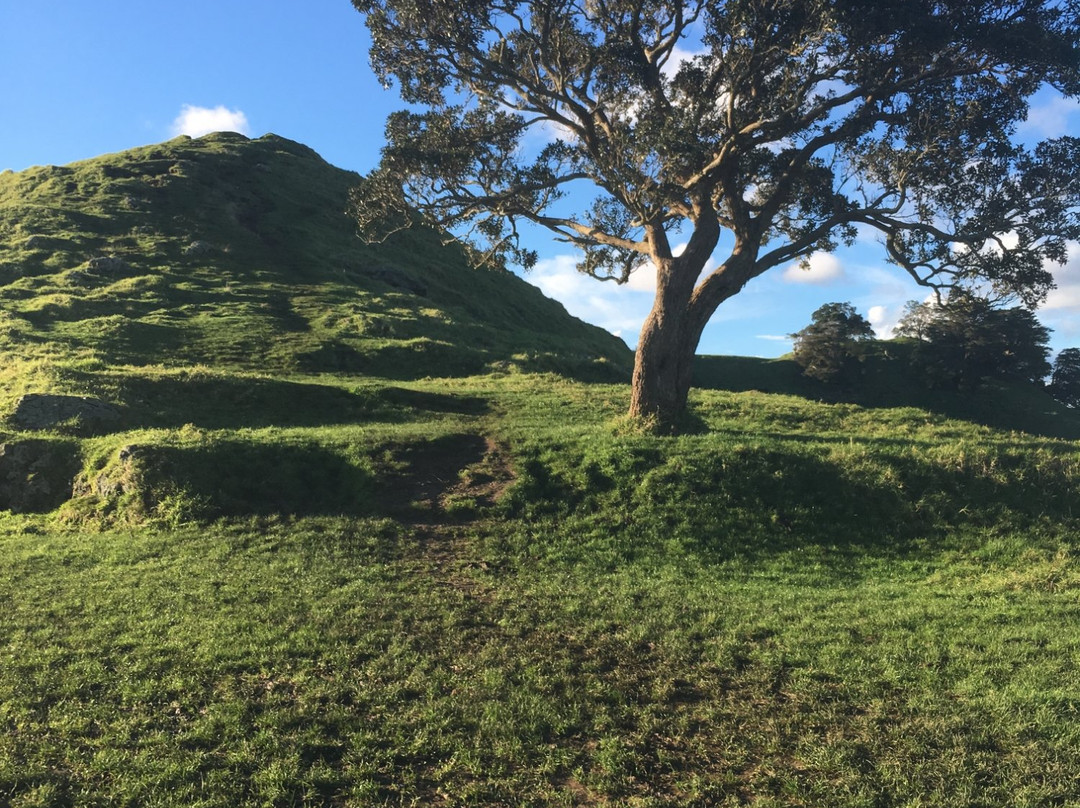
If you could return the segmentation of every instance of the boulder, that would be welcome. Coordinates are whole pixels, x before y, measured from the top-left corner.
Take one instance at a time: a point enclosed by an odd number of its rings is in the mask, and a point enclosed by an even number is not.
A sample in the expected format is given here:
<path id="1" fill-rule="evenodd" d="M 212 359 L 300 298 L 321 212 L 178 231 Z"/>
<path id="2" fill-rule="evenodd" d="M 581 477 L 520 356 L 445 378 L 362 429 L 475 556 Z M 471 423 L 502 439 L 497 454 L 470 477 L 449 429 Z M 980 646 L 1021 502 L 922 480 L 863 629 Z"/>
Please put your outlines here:
<path id="1" fill-rule="evenodd" d="M 215 252 L 214 246 L 208 242 L 197 240 L 184 247 L 183 254 L 189 257 L 206 255 Z"/>
<path id="2" fill-rule="evenodd" d="M 19 429 L 38 430 L 50 429 L 74 420 L 84 427 L 92 429 L 110 425 L 120 419 L 120 411 L 113 405 L 99 399 L 87 397 L 51 394 L 26 394 L 19 399 L 10 420 Z"/>
<path id="3" fill-rule="evenodd" d="M 129 264 L 121 258 L 114 256 L 98 256 L 90 259 L 87 266 L 90 271 L 106 275 L 112 275 L 116 276 L 123 275 L 129 272 L 131 268 Z"/>

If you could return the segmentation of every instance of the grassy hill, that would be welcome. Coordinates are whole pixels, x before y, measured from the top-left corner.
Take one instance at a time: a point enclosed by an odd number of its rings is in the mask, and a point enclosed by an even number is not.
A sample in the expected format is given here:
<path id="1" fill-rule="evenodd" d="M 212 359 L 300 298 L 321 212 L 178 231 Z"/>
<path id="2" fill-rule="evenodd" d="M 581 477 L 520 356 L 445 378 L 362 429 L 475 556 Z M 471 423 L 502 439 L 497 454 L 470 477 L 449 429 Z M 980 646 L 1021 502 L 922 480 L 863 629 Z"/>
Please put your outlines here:
<path id="1" fill-rule="evenodd" d="M 690 409 L 697 429 L 674 438 L 639 434 L 622 421 L 628 385 L 596 379 L 625 361 L 617 343 L 563 317 L 561 309 L 502 273 L 471 274 L 432 240 L 366 251 L 337 228 L 338 212 L 287 190 L 348 182 L 296 143 L 219 136 L 0 179 L 4 323 L 0 399 L 0 805 L 31 806 L 1067 806 L 1080 804 L 1080 566 L 1080 456 L 1071 413 L 1042 410 L 1025 431 L 1003 415 L 1048 406 L 1039 392 L 1009 388 L 984 405 L 910 388 L 888 363 L 868 367 L 867 384 L 853 392 L 814 388 L 783 361 L 703 357 Z M 152 154 L 165 154 L 163 174 L 139 173 Z M 372 333 L 367 322 L 389 322 L 393 333 Z M 335 265 L 346 250 L 368 257 Z"/>
<path id="2" fill-rule="evenodd" d="M 473 271 L 432 232 L 415 231 L 375 249 L 361 245 L 344 211 L 357 175 L 330 166 L 306 147 L 271 134 L 253 141 L 236 134 L 216 134 L 194 140 L 187 138 L 61 167 L 53 166 L 0 175 L 0 350 L 25 359 L 78 353 L 116 364 L 151 364 L 173 367 L 201 363 L 267 371 L 346 372 L 406 379 L 475 373 L 495 365 L 579 372 L 614 379 L 625 373 L 630 355 L 621 340 L 568 316 L 562 306 L 506 271 Z"/>
<path id="3" fill-rule="evenodd" d="M 733 392 L 754 391 L 782 394 L 835 403 L 853 404 L 872 409 L 911 407 L 954 418 L 1006 430 L 1017 430 L 1031 434 L 1075 440 L 1080 439 L 1080 413 L 1056 401 L 1044 390 L 1029 383 L 988 379 L 980 390 L 972 392 L 958 392 L 945 389 L 929 389 L 922 378 L 910 368 L 911 344 L 900 339 L 873 343 L 864 358 L 861 378 L 846 386 L 823 383 L 803 375 L 798 364 L 791 358 L 770 359 L 730 356 L 702 356 L 697 359 L 694 383 L 699 387 Z"/>

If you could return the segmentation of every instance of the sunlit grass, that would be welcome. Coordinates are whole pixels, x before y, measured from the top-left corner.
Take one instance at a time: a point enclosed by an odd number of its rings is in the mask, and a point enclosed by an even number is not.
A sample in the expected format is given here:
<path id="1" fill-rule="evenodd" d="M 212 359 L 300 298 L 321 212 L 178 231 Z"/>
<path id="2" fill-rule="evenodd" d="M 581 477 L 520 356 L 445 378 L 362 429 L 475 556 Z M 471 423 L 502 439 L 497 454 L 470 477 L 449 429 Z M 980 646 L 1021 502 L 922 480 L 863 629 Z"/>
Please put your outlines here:
<path id="1" fill-rule="evenodd" d="M 625 403 L 625 390 L 542 377 L 507 376 L 352 389 L 377 406 L 351 427 L 331 418 L 237 430 L 182 425 L 88 440 L 88 447 L 138 440 L 183 449 L 239 439 L 268 448 L 313 443 L 352 456 L 378 477 L 393 447 L 466 432 L 493 436 L 508 447 L 518 480 L 499 504 L 470 523 L 432 529 L 381 515 L 378 495 L 358 515 L 275 516 L 272 509 L 193 527 L 58 531 L 54 516 L 6 517 L 0 595 L 9 606 L 0 631 L 0 794 L 10 805 L 123 804 L 198 805 L 328 804 L 923 805 L 1053 805 L 1078 800 L 1080 579 L 1074 557 L 1077 450 L 1073 444 L 999 432 L 906 409 L 876 413 L 759 394 L 701 393 L 694 406 L 710 429 L 676 438 L 628 436 L 613 426 Z"/>

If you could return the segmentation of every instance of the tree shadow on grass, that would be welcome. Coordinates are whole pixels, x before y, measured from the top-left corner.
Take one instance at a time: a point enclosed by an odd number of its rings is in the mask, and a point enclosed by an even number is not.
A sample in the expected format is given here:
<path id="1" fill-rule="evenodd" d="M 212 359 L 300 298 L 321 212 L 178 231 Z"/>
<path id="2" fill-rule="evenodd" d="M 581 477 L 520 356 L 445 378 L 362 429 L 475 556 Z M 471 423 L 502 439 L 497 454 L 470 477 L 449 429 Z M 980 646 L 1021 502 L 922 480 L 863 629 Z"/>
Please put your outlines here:
<path id="1" fill-rule="evenodd" d="M 952 466 L 901 453 L 878 454 L 871 463 L 849 467 L 842 461 L 815 456 L 811 446 L 802 452 L 754 448 L 718 455 L 698 454 L 684 459 L 676 471 L 667 466 L 657 469 L 641 490 L 644 501 L 639 508 L 659 531 L 675 530 L 687 547 L 718 562 L 736 557 L 762 558 L 809 547 L 850 556 L 916 557 L 937 552 L 959 532 L 1006 526 L 1023 533 L 1048 519 L 1071 523 L 1070 503 L 1075 495 L 1076 482 L 1050 468 L 1038 474 L 1020 459 L 993 458 L 993 469 L 973 465 Z"/>
<path id="2" fill-rule="evenodd" d="M 703 563 L 754 562 L 789 554 L 809 554 L 843 577 L 846 562 L 858 558 L 932 558 L 946 548 L 992 529 L 1038 542 L 1044 540 L 1046 525 L 1057 526 L 1057 536 L 1077 526 L 1072 510 L 1078 482 L 1070 453 L 1034 462 L 1022 453 L 991 453 L 959 463 L 953 458 L 890 450 L 885 444 L 878 452 L 833 455 L 808 442 L 785 446 L 691 446 L 687 452 L 673 448 L 655 457 L 623 447 L 571 459 L 565 450 L 557 457 L 527 451 L 518 461 L 519 481 L 505 501 L 513 516 L 523 521 L 561 526 L 528 533 L 530 542 L 545 547 L 540 554 L 585 564 L 618 564 L 651 558 L 660 564 L 688 555 Z"/>

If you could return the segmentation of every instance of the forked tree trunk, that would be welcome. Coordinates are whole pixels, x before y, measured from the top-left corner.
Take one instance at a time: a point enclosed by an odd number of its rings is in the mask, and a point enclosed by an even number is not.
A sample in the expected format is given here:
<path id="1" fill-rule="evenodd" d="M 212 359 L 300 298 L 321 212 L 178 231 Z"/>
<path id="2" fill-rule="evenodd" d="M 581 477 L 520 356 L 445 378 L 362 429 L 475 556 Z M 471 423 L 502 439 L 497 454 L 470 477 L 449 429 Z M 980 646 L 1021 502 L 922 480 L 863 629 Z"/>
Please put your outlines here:
<path id="1" fill-rule="evenodd" d="M 643 326 L 636 352 L 629 417 L 645 420 L 665 431 L 675 428 L 686 407 L 697 348 L 705 326 L 720 304 L 740 291 L 749 279 L 761 271 L 755 271 L 756 248 L 738 245 L 726 262 L 695 288 L 694 284 L 715 244 L 717 229 L 707 234 L 695 245 L 694 240 L 683 255 L 658 271 L 658 286 L 653 308 Z"/>
<path id="2" fill-rule="evenodd" d="M 660 428 L 671 428 L 684 411 L 691 384 L 695 354 L 701 330 L 691 326 L 689 316 L 662 317 L 655 308 L 643 326 L 636 353 L 629 416 L 650 421 Z"/>

